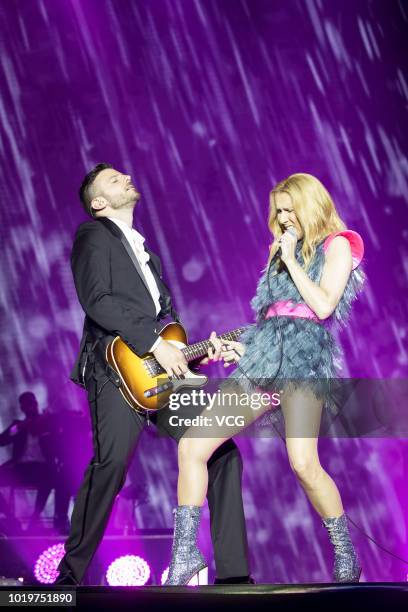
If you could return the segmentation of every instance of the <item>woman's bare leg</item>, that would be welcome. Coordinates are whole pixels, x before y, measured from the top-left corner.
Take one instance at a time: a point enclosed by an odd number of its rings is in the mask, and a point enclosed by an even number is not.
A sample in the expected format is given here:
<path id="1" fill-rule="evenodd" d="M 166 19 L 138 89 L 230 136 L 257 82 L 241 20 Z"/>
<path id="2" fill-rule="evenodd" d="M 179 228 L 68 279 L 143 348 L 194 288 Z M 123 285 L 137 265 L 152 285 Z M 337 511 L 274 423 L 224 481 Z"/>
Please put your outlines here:
<path id="1" fill-rule="evenodd" d="M 202 437 L 197 437 L 197 431 L 190 427 L 179 442 L 178 449 L 179 476 L 178 481 L 178 505 L 184 505 L 203 506 L 206 497 L 208 485 L 208 479 L 207 462 L 216 449 L 226 440 L 239 433 L 269 409 L 266 405 L 253 410 L 249 407 L 244 407 L 238 404 L 236 405 L 223 406 L 219 404 L 214 406 L 209 414 L 215 423 L 215 415 L 239 415 L 244 417 L 244 425 L 237 424 L 230 428 L 214 426 L 210 429 L 201 429 Z M 231 393 L 243 393 L 238 384 L 224 390 L 226 394 Z M 205 434 L 211 435 L 212 432 L 215 437 L 204 437 Z"/>
<path id="2" fill-rule="evenodd" d="M 282 408 L 285 420 L 286 438 L 286 443 L 290 464 L 311 503 L 322 519 L 323 524 L 328 531 L 329 537 L 334 549 L 333 582 L 358 582 L 361 572 L 361 565 L 351 540 L 345 515 L 339 491 L 335 483 L 320 464 L 318 453 L 318 437 L 322 408 L 322 403 L 309 391 L 299 390 L 282 398 Z"/>
<path id="3" fill-rule="evenodd" d="M 322 518 L 329 517 L 340 517 L 344 511 L 339 491 L 334 481 L 320 464 L 318 452 L 318 436 L 323 402 L 317 399 L 311 391 L 300 389 L 282 396 L 282 409 L 285 421 L 286 444 L 290 465 L 309 500 L 315 509 Z"/>
<path id="4" fill-rule="evenodd" d="M 179 505 L 184 505 L 203 506 L 206 497 L 208 485 L 208 477 L 207 462 L 213 453 L 227 438 L 194 438 L 184 437 L 179 441 L 178 452 L 178 456 L 179 472 L 177 492 Z"/>

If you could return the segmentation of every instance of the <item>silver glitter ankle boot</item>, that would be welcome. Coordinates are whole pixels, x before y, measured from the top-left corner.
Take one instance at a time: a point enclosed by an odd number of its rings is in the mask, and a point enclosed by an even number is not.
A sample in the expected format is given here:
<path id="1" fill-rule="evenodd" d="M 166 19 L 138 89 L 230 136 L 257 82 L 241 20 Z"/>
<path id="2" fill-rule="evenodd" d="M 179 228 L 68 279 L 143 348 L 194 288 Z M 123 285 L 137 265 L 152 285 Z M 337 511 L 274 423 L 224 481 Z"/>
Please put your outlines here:
<path id="1" fill-rule="evenodd" d="M 335 560 L 333 574 L 333 581 L 338 583 L 347 582 L 358 582 L 361 574 L 362 569 L 358 558 L 350 538 L 346 515 L 343 513 L 340 517 L 328 518 L 322 519 L 323 524 L 328 530 L 330 540 L 334 547 Z"/>
<path id="2" fill-rule="evenodd" d="M 201 514 L 201 507 L 197 506 L 178 506 L 174 511 L 174 529 L 171 564 L 170 564 L 168 578 L 163 586 L 174 585 L 187 585 L 193 577 L 197 575 L 198 584 L 200 583 L 200 579 L 207 570 L 207 564 L 197 546 L 197 535 Z"/>

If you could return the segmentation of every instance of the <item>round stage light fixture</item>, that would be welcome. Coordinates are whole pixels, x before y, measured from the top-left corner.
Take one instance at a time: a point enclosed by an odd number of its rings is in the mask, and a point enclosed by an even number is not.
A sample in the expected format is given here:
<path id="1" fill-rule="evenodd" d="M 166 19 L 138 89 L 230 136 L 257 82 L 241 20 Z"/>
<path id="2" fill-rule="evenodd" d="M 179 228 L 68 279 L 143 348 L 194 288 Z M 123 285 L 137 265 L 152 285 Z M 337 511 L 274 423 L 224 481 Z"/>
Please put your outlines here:
<path id="1" fill-rule="evenodd" d="M 167 579 L 169 570 L 169 567 L 168 567 L 162 572 L 161 579 L 161 585 L 165 585 L 164 584 Z"/>
<path id="2" fill-rule="evenodd" d="M 149 580 L 151 572 L 149 565 L 144 559 L 139 556 L 133 555 L 126 555 L 117 558 L 110 564 L 106 573 L 106 577 L 107 583 L 111 586 L 143 586 Z"/>
<path id="3" fill-rule="evenodd" d="M 46 584 L 53 584 L 59 575 L 57 568 L 65 553 L 64 547 L 64 543 L 58 543 L 44 550 L 38 558 L 35 564 L 34 571 L 35 578 L 41 583 Z"/>

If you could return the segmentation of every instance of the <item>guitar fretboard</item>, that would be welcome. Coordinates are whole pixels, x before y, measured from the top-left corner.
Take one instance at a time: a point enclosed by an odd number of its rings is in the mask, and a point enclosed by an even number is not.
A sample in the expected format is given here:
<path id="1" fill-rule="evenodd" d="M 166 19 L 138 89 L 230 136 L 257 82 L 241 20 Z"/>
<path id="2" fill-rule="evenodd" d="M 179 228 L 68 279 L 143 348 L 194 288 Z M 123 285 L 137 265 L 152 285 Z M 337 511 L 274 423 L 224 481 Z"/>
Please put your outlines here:
<path id="1" fill-rule="evenodd" d="M 188 362 L 192 361 L 198 358 L 202 357 L 207 354 L 210 344 L 210 340 L 206 340 L 187 346 L 181 349 Z M 240 327 L 230 332 L 225 333 L 218 336 L 217 337 L 223 340 L 228 340 L 233 341 L 237 340 L 244 330 L 244 327 Z"/>

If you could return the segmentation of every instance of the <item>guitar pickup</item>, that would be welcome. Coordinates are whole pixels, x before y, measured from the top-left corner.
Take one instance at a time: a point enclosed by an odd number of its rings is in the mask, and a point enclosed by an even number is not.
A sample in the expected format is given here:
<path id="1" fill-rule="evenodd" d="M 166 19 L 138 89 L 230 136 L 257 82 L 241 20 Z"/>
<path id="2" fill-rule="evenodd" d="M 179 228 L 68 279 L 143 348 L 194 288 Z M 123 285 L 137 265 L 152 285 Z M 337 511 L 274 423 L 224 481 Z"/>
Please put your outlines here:
<path id="1" fill-rule="evenodd" d="M 163 384 L 149 389 L 144 392 L 144 397 L 149 398 L 159 394 L 163 392 L 173 388 L 173 382 L 169 381 Z"/>

